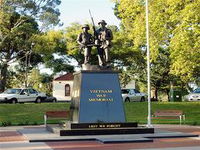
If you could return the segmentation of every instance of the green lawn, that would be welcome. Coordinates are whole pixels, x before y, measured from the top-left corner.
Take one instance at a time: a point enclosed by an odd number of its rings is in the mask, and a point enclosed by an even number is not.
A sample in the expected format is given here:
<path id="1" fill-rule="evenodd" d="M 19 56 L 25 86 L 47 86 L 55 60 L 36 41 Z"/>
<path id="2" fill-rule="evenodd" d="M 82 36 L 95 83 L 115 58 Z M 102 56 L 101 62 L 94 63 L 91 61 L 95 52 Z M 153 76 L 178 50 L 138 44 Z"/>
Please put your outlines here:
<path id="1" fill-rule="evenodd" d="M 33 103 L 29 103 L 25 104 L 0 104 L 0 125 L 4 124 L 19 125 L 23 125 L 30 124 L 34 125 L 39 124 L 43 124 L 43 116 L 46 111 L 55 110 L 65 110 L 69 109 L 70 104 L 68 103 L 43 103 L 39 104 Z"/>
<path id="2" fill-rule="evenodd" d="M 184 113 L 186 117 L 186 124 L 195 125 L 200 125 L 200 102 L 152 102 L 151 104 L 152 108 L 152 112 L 156 111 L 154 110 L 169 109 L 173 109 L 182 110 Z M 137 121 L 142 124 L 147 122 L 147 114 L 148 108 L 147 110 L 148 105 L 146 102 L 140 103 L 142 102 L 138 102 L 136 103 L 125 103 L 125 107 L 126 113 L 127 121 Z M 179 120 L 174 120 L 153 120 L 152 123 L 161 123 L 178 124 L 179 122 Z"/>
<path id="3" fill-rule="evenodd" d="M 0 126 L 13 125 L 30 125 L 43 124 L 43 115 L 46 111 L 55 110 L 65 110 L 69 109 L 70 103 L 42 103 L 40 104 L 31 103 L 27 104 L 0 104 Z M 200 102 L 161 102 L 153 102 L 152 105 L 152 111 L 154 111 L 160 109 L 176 109 L 183 110 L 186 116 L 186 124 L 196 125 L 200 125 Z M 129 103 L 125 103 L 124 105 L 126 113 L 126 118 L 128 122 L 135 121 L 136 121 L 142 124 L 146 123 L 147 119 L 147 102 L 133 102 Z M 156 120 L 152 122 L 155 123 L 164 123 L 177 124 L 180 122 L 177 120 Z"/>

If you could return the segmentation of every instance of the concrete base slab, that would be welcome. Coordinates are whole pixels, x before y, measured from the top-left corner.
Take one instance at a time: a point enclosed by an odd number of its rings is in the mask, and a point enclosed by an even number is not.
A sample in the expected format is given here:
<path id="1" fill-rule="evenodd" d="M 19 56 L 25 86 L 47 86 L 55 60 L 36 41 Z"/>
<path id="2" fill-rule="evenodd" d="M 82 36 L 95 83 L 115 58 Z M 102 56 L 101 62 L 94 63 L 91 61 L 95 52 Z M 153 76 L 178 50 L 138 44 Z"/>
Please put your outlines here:
<path id="1" fill-rule="evenodd" d="M 149 138 L 153 139 L 158 138 L 178 138 L 193 137 L 197 137 L 200 135 L 186 133 L 174 132 L 170 133 L 157 133 L 159 134 L 145 136 L 145 138 Z"/>
<path id="2" fill-rule="evenodd" d="M 57 125 L 47 125 L 46 129 L 51 132 L 58 134 L 60 134 L 60 136 L 70 136 L 87 135 L 114 135 L 119 134 L 117 135 L 126 134 L 145 134 L 154 133 L 154 128 L 149 128 L 142 126 L 137 126 L 137 123 L 117 123 L 120 124 L 120 128 L 77 128 L 73 129 L 67 128 Z M 133 126 L 134 127 L 129 127 L 129 126 Z M 122 127 L 123 126 L 125 127 Z"/>
<path id="3" fill-rule="evenodd" d="M 153 142 L 153 139 L 143 138 L 129 138 L 131 139 L 127 138 L 116 138 L 118 139 L 112 138 L 99 138 L 95 140 L 101 141 L 100 142 L 105 144 L 112 143 L 131 143 L 138 142 L 136 143 L 141 142 Z"/>
<path id="4" fill-rule="evenodd" d="M 104 143 L 104 144 L 109 143 L 118 143 L 145 142 L 153 142 L 153 139 L 158 138 L 173 138 L 192 137 L 198 137 L 198 135 L 185 133 L 179 132 L 172 132 L 164 130 L 160 130 L 155 129 L 155 133 L 153 134 L 137 134 L 111 135 L 94 135 L 74 136 L 61 136 L 58 134 L 57 134 L 47 131 L 45 127 L 42 127 L 38 128 L 26 128 L 19 130 L 30 142 L 43 142 L 62 141 L 98 141 Z"/>

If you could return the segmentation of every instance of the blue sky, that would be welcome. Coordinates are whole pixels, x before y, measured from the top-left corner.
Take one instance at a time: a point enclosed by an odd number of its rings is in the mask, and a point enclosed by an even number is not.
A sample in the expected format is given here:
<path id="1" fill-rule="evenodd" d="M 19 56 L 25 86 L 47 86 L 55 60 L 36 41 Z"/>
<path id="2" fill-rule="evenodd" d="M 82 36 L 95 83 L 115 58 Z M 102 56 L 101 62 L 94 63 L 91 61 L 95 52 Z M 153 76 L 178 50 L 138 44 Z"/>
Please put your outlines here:
<path id="1" fill-rule="evenodd" d="M 114 7 L 114 3 L 113 3 L 109 0 L 62 0 L 62 2 L 60 6 L 59 7 L 61 14 L 60 18 L 64 25 L 63 27 L 69 26 L 72 22 L 77 22 L 82 24 L 87 23 L 91 23 L 91 21 L 89 13 L 89 8 L 92 13 L 94 20 L 96 26 L 98 22 L 99 21 L 103 19 L 110 25 L 119 25 L 119 20 L 115 17 L 113 9 Z"/>

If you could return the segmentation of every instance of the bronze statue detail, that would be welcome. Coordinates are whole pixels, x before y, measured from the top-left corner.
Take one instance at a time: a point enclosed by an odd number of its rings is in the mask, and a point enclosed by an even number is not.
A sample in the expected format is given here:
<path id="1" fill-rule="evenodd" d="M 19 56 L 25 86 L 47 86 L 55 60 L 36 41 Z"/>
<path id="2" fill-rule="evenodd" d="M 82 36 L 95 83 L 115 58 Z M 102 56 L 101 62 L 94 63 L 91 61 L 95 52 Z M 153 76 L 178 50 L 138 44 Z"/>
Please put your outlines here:
<path id="1" fill-rule="evenodd" d="M 82 33 L 79 34 L 77 38 L 77 41 L 80 46 L 80 49 L 83 50 L 84 50 L 84 64 L 88 64 L 90 60 L 91 54 L 91 50 L 93 42 L 93 38 L 91 34 L 87 31 L 89 30 L 90 30 L 90 29 L 89 25 L 86 24 L 82 26 L 82 31 L 83 29 Z"/>
<path id="2" fill-rule="evenodd" d="M 91 17 L 93 25 L 94 34 L 93 36 L 87 31 L 91 29 L 90 28 L 89 25 L 86 24 L 82 26 L 82 33 L 79 34 L 77 38 L 77 41 L 80 46 L 80 49 L 84 51 L 84 65 L 86 65 L 90 63 L 91 53 L 92 46 L 96 46 L 97 48 L 98 56 L 97 54 L 98 58 L 99 65 L 101 69 L 109 68 L 110 66 L 110 57 L 109 53 L 111 46 L 111 40 L 113 39 L 113 35 L 111 30 L 106 27 L 107 23 L 106 24 L 105 20 L 101 20 L 98 24 L 100 26 L 99 29 L 96 30 L 92 16 Z M 91 11 L 90 14 L 91 16 Z"/>
<path id="3" fill-rule="evenodd" d="M 95 40 L 95 44 L 99 46 L 97 46 L 98 54 L 99 66 L 109 66 L 110 59 L 109 52 L 109 51 L 111 47 L 111 40 L 113 39 L 113 35 L 111 30 L 106 27 L 107 23 L 106 24 L 105 20 L 102 20 L 97 24 L 101 27 L 96 31 L 97 35 L 97 39 Z"/>

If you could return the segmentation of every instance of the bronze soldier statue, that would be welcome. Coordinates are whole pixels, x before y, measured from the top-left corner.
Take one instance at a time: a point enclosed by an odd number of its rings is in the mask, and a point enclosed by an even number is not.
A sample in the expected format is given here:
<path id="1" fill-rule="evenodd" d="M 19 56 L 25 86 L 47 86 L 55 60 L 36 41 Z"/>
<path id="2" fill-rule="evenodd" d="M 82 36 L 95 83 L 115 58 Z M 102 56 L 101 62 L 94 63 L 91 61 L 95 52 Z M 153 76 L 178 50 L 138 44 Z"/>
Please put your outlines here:
<path id="1" fill-rule="evenodd" d="M 99 66 L 108 66 L 109 64 L 110 59 L 109 52 L 109 51 L 111 47 L 111 40 L 113 39 L 113 35 L 111 30 L 107 28 L 106 27 L 107 23 L 103 20 L 102 20 L 98 23 L 100 27 L 96 32 L 97 34 L 97 40 L 95 40 L 95 44 L 100 46 L 97 46 L 98 54 Z"/>
<path id="2" fill-rule="evenodd" d="M 90 60 L 91 55 L 91 51 L 93 40 L 93 38 L 91 34 L 87 32 L 89 31 L 87 30 L 90 30 L 89 25 L 86 24 L 82 26 L 82 28 L 83 32 L 78 35 L 77 40 L 78 44 L 80 45 L 80 49 L 83 50 L 84 50 L 84 64 L 88 64 Z"/>

